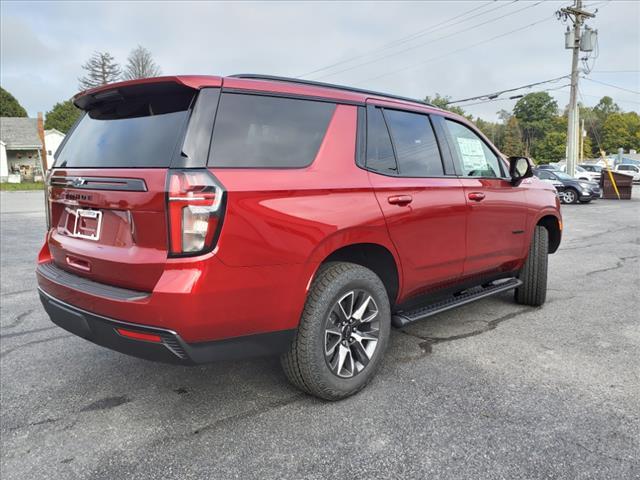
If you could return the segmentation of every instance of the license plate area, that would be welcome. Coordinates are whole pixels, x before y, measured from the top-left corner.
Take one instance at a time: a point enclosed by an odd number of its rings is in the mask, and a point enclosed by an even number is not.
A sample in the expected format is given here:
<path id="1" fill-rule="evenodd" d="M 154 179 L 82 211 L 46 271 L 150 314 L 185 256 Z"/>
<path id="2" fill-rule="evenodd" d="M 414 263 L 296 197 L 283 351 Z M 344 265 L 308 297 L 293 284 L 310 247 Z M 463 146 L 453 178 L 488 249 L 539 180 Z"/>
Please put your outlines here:
<path id="1" fill-rule="evenodd" d="M 69 236 L 95 241 L 99 240 L 101 230 L 103 213 L 99 210 L 83 209 L 75 209 L 75 210 L 67 208 L 67 212 L 69 215 L 66 229 Z"/>

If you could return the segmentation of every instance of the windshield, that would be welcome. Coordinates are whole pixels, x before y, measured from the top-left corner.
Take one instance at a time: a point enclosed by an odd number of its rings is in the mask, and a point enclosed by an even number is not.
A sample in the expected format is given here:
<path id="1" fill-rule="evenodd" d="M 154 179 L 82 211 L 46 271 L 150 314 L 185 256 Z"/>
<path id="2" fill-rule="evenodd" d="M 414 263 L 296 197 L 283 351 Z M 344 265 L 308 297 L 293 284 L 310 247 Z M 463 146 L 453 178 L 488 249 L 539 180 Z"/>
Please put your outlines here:
<path id="1" fill-rule="evenodd" d="M 558 172 L 553 172 L 559 179 L 566 180 L 575 180 L 575 178 L 563 172 L 562 172 L 556 171 Z"/>
<path id="2" fill-rule="evenodd" d="M 124 98 L 103 104 L 86 112 L 70 135 L 58 156 L 55 167 L 66 168 L 82 167 L 99 168 L 130 167 L 169 167 L 177 144 L 182 135 L 189 112 L 189 106 L 193 96 L 193 92 L 181 92 L 170 95 L 155 94 Z"/>

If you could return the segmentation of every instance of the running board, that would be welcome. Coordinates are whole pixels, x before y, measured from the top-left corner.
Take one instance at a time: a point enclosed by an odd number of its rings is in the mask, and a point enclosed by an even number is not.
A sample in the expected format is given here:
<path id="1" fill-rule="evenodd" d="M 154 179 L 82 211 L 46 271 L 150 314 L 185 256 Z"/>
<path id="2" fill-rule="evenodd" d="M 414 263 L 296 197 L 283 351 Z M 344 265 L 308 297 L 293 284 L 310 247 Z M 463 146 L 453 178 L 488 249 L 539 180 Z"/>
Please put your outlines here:
<path id="1" fill-rule="evenodd" d="M 522 281 L 516 278 L 512 278 L 505 281 L 494 282 L 486 286 L 481 286 L 475 287 L 465 290 L 461 293 L 441 300 L 429 305 L 417 308 L 413 310 L 397 312 L 392 317 L 392 325 L 400 329 L 410 323 L 423 319 L 436 314 L 480 299 L 502 292 L 516 288 L 522 284 Z"/>

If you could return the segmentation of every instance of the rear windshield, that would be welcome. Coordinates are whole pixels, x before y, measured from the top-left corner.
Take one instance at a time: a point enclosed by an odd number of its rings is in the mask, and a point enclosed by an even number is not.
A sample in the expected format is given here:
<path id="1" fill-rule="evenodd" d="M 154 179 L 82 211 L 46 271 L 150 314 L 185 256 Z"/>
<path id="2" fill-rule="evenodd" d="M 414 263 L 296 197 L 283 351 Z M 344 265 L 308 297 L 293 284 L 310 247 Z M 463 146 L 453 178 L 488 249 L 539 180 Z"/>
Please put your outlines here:
<path id="1" fill-rule="evenodd" d="M 177 143 L 181 139 L 192 99 L 194 94 L 192 90 L 173 88 L 135 96 L 115 94 L 113 99 L 104 102 L 86 112 L 64 145 L 54 166 L 64 168 L 82 167 L 99 168 L 128 167 L 168 167 L 171 163 Z"/>
<path id="2" fill-rule="evenodd" d="M 293 168 L 311 165 L 317 153 L 335 109 L 335 104 L 317 101 L 243 94 L 223 93 L 221 99 L 215 122 L 212 146 L 209 159 L 209 165 L 216 167 Z"/>

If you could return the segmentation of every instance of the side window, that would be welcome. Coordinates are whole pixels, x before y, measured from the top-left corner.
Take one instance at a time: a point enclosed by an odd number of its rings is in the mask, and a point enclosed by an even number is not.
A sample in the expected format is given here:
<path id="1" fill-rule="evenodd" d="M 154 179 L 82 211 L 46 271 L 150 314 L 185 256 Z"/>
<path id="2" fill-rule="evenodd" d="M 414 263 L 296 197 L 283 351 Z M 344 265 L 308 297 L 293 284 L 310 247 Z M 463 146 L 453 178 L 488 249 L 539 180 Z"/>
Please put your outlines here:
<path id="1" fill-rule="evenodd" d="M 552 180 L 556 177 L 552 174 L 544 170 L 540 170 L 537 175 L 538 177 L 539 178 L 545 180 Z"/>
<path id="2" fill-rule="evenodd" d="M 397 155 L 400 176 L 415 177 L 440 176 L 444 173 L 441 159 L 435 135 L 428 116 L 416 113 L 385 109 L 384 114 L 390 129 Z"/>
<path id="3" fill-rule="evenodd" d="M 500 166 L 499 159 L 480 137 L 467 127 L 454 121 L 447 119 L 446 123 L 453 142 L 453 148 L 457 155 L 463 176 L 474 177 L 502 177 L 502 172 Z"/>
<path id="4" fill-rule="evenodd" d="M 381 109 L 369 107 L 367 114 L 367 147 L 366 164 L 367 168 L 387 174 L 397 174 L 397 168 L 392 145 L 388 130 L 383 117 Z"/>
<path id="5" fill-rule="evenodd" d="M 244 94 L 223 93 L 220 102 L 216 117 L 208 165 L 216 167 L 298 168 L 310 165 L 314 160 L 336 107 L 335 104 L 325 102 Z"/>

